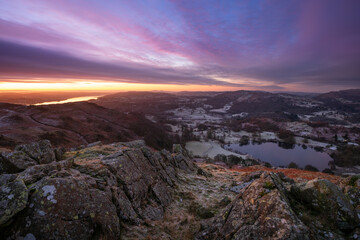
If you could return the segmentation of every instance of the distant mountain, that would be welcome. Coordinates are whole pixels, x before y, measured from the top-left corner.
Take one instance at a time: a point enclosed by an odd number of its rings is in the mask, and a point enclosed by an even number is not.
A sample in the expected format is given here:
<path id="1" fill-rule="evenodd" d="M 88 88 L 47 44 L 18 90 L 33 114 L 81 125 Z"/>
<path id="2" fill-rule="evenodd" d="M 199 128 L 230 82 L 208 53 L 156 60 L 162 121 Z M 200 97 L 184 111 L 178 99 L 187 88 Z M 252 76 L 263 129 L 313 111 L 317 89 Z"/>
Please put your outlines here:
<path id="1" fill-rule="evenodd" d="M 352 101 L 360 103 L 360 89 L 348 89 L 350 90 L 333 91 L 331 92 L 318 95 L 317 98 L 322 99 L 336 99 L 340 98 L 345 99 L 349 101 Z"/>
<path id="2" fill-rule="evenodd" d="M 360 89 L 349 89 L 351 90 L 346 90 L 331 92 L 319 95 L 320 96 L 315 97 L 315 100 L 316 99 L 323 102 L 327 105 L 334 108 L 345 111 L 354 112 L 360 112 Z"/>
<path id="3" fill-rule="evenodd" d="M 237 91 L 233 92 L 226 92 L 218 95 L 209 99 L 206 103 L 216 108 L 221 108 L 228 104 L 230 108 L 228 112 L 234 114 L 245 112 L 258 115 L 266 115 L 276 113 L 278 114 L 284 112 L 295 113 L 293 114 L 302 113 L 306 113 L 311 112 L 315 110 L 320 110 L 324 108 L 321 102 L 311 99 L 313 98 L 299 96 L 285 93 L 274 93 L 259 91 Z"/>
<path id="4" fill-rule="evenodd" d="M 177 96 L 168 93 L 148 92 L 121 92 L 123 93 L 118 93 L 104 96 L 99 98 L 94 102 L 99 105 L 110 109 L 114 109 L 118 110 L 122 112 L 136 112 L 149 113 L 168 110 L 175 107 Z"/>
<path id="5" fill-rule="evenodd" d="M 333 110 L 349 112 L 353 113 L 360 112 L 360 89 L 354 89 L 350 90 L 346 90 L 316 95 L 304 95 L 285 93 L 274 93 L 258 91 L 244 91 L 224 92 L 208 99 L 205 103 L 217 108 L 222 108 L 226 105 L 230 106 L 229 113 L 238 113 L 243 112 L 254 113 L 277 112 L 304 113 L 302 114 L 309 113 L 316 111 L 329 110 L 329 109 Z"/>
<path id="6" fill-rule="evenodd" d="M 289 94 L 298 96 L 307 97 L 314 97 L 320 95 L 321 93 L 305 92 L 299 92 L 283 91 L 276 91 L 271 93 L 287 94 Z"/>

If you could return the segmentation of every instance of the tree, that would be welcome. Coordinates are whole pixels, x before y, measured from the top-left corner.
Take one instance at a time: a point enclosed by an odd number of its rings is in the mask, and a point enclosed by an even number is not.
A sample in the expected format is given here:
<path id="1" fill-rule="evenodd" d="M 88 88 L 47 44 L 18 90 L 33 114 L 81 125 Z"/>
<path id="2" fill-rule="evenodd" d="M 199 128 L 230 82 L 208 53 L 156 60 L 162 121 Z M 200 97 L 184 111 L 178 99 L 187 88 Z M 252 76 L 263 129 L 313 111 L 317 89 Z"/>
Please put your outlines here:
<path id="1" fill-rule="evenodd" d="M 242 136 L 239 142 L 241 146 L 244 145 L 248 145 L 249 143 L 250 138 L 248 136 L 244 135 L 245 136 Z"/>
<path id="2" fill-rule="evenodd" d="M 291 162 L 288 166 L 288 168 L 300 169 L 299 168 L 299 167 L 295 162 Z"/>
<path id="3" fill-rule="evenodd" d="M 310 165 L 306 165 L 304 169 L 305 170 L 309 171 L 318 172 L 319 170 L 315 167 L 309 164 Z"/>
<path id="4" fill-rule="evenodd" d="M 212 130 L 210 129 L 207 130 L 206 138 L 209 139 L 213 139 L 213 137 L 214 135 Z"/>
<path id="5" fill-rule="evenodd" d="M 326 168 L 321 172 L 334 175 L 334 173 L 331 169 L 327 168 Z"/>
<path id="6" fill-rule="evenodd" d="M 294 135 L 291 131 L 285 130 L 280 130 L 278 134 L 276 135 L 285 142 L 291 144 L 296 144 L 296 139 L 295 141 Z"/>

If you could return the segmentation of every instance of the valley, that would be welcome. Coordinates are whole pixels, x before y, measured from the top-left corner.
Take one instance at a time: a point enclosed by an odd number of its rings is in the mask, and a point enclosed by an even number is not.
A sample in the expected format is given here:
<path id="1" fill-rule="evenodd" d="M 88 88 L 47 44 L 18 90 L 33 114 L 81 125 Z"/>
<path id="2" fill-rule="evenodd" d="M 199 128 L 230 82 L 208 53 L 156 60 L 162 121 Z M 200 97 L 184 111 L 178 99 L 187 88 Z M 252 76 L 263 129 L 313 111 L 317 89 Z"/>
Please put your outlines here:
<path id="1" fill-rule="evenodd" d="M 262 147 L 261 143 L 271 142 L 291 152 L 298 148 L 314 150 L 336 158 L 329 157 L 328 166 L 322 164 L 319 170 L 325 170 L 339 174 L 360 173 L 359 162 L 360 125 L 360 90 L 347 90 L 338 92 L 314 95 L 263 92 L 258 91 L 214 92 L 182 92 L 176 93 L 154 92 L 125 92 L 107 95 L 89 101 L 53 105 L 33 106 L 15 105 L 6 103 L 0 104 L 0 147 L 11 150 L 15 145 L 48 138 L 56 147 L 75 148 L 99 141 L 106 143 L 143 139 L 156 149 L 166 148 L 170 150 L 173 143 L 181 143 L 194 157 L 213 162 L 217 155 L 232 155 L 246 159 L 255 159 L 256 157 L 248 151 L 242 150 L 231 151 L 228 146 L 258 145 Z M 320 166 L 315 160 L 304 159 L 309 165 Z M 285 167 L 293 161 L 289 160 L 285 166 L 283 161 L 273 167 Z M 350 156 L 346 159 L 338 157 L 343 152 Z M 297 166 L 305 167 L 298 159 Z M 265 160 L 260 158 L 260 162 L 267 164 Z M 315 152 L 312 157 L 317 159 Z"/>
<path id="2" fill-rule="evenodd" d="M 153 122 L 167 126 L 173 136 L 179 136 L 179 140 L 196 157 L 213 159 L 217 154 L 234 155 L 252 158 L 247 152 L 233 153 L 223 148 L 225 144 L 258 144 L 266 142 L 274 142 L 286 149 L 294 149 L 296 146 L 313 149 L 331 156 L 338 152 L 338 147 L 351 151 L 353 155 L 351 163 L 344 163 L 338 160 L 337 164 L 347 168 L 336 168 L 334 161 L 329 161 L 329 166 L 320 168 L 343 174 L 359 173 L 359 158 L 360 128 L 359 120 L 360 100 L 360 90 L 347 90 L 334 93 L 301 95 L 282 93 L 274 93 L 255 91 L 242 91 L 218 93 L 210 92 L 196 93 L 181 92 L 176 94 L 136 92 L 132 93 L 120 93 L 100 98 L 95 101 L 99 105 L 121 111 L 141 111 Z M 287 167 L 280 163 L 278 166 Z"/>

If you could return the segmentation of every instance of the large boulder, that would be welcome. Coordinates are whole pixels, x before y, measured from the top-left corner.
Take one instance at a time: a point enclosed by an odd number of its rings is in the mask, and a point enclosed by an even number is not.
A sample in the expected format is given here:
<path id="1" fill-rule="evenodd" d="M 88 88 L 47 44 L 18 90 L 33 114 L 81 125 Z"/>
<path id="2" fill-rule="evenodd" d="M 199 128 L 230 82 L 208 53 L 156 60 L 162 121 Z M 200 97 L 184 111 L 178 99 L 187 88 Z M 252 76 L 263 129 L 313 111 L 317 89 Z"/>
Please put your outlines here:
<path id="1" fill-rule="evenodd" d="M 53 156 L 44 144 L 18 147 L 15 152 L 23 154 L 31 159 L 36 159 L 34 165 L 22 165 L 20 173 L 9 175 L 1 175 L 0 210 L 1 212 L 0 239 L 120 239 L 120 225 L 136 225 L 150 221 L 156 221 L 162 219 L 166 208 L 172 202 L 173 188 L 179 182 L 178 175 L 179 171 L 196 172 L 197 168 L 189 159 L 182 155 L 178 158 L 167 151 L 158 152 L 146 147 L 143 141 L 135 141 L 127 143 L 118 143 L 106 146 L 97 145 L 90 148 L 82 149 L 75 153 L 67 154 L 68 159 L 60 161 L 53 161 Z M 10 197 L 12 201 L 7 201 Z M 13 152 L 10 156 L 14 156 Z"/>
<path id="2" fill-rule="evenodd" d="M 196 239 L 310 239 L 310 233 L 308 228 L 301 221 L 292 210 L 289 202 L 285 194 L 282 186 L 276 186 L 277 183 L 281 182 L 276 175 L 272 174 L 264 173 L 249 185 L 241 190 L 237 198 L 228 206 L 226 210 L 221 216 L 217 217 L 211 222 L 204 226 L 204 230 L 197 235 Z"/>
<path id="3" fill-rule="evenodd" d="M 119 200 L 118 205 L 121 209 L 119 211 L 123 219 L 128 219 L 133 222 L 138 222 L 142 219 L 150 219 L 155 220 L 163 217 L 164 209 L 171 201 L 171 192 L 169 188 L 173 183 L 173 178 L 171 173 L 175 172 L 174 168 L 166 169 L 166 164 L 163 158 L 158 154 L 150 153 L 151 150 L 144 146 L 139 149 L 125 149 L 114 154 L 102 158 L 101 163 L 107 167 L 111 173 L 115 175 L 119 183 L 121 183 L 120 188 L 116 192 L 116 199 Z"/>
<path id="4" fill-rule="evenodd" d="M 112 195 L 92 187 L 91 179 L 81 176 L 72 176 L 64 178 L 45 178 L 33 185 L 30 189 L 30 194 L 27 207 L 20 214 L 16 222 L 12 223 L 11 229 L 8 229 L 7 235 L 13 238 L 25 237 L 29 234 L 33 235 L 36 239 L 99 239 L 103 238 L 112 239 L 119 239 L 120 235 L 120 226 L 115 207 L 112 203 Z"/>
<path id="5" fill-rule="evenodd" d="M 304 183 L 296 184 L 291 187 L 291 192 L 296 200 L 300 202 L 318 215 L 320 215 L 324 218 L 327 219 L 327 223 L 333 225 L 333 227 L 345 231 L 351 231 L 359 224 L 359 220 L 356 212 L 348 197 L 346 197 L 342 191 L 336 185 L 329 181 L 324 179 L 315 179 Z"/>
<path id="6" fill-rule="evenodd" d="M 17 179 L 15 175 L 8 174 L 0 175 L 0 228 L 5 225 L 11 224 L 11 219 L 19 212 L 23 210 L 26 206 L 28 198 L 28 190 L 23 181 L 19 179 Z"/>
<path id="7" fill-rule="evenodd" d="M 15 173 L 20 172 L 31 166 L 38 164 L 36 160 L 34 159 L 33 159 L 24 152 L 19 151 L 15 151 L 6 155 L 0 155 L 0 159 L 2 163 L 2 173 Z"/>
<path id="8" fill-rule="evenodd" d="M 49 140 L 42 140 L 40 141 L 35 143 L 16 146 L 15 151 L 16 152 L 22 152 L 26 153 L 29 157 L 36 160 L 38 164 L 44 164 L 49 163 L 56 160 L 54 151 Z"/>
<path id="9" fill-rule="evenodd" d="M 56 156 L 54 151 L 49 140 L 43 140 L 38 142 L 30 144 L 18 145 L 13 152 L 5 154 L 0 155 L 0 159 L 2 163 L 1 166 L 3 172 L 11 173 L 15 173 L 20 172 L 26 169 L 31 166 L 39 164 L 46 164 L 51 162 L 56 161 Z"/>
<path id="10" fill-rule="evenodd" d="M 359 222 L 357 214 L 351 202 L 337 186 L 329 181 L 320 179 L 316 179 L 311 181 L 300 183 L 296 183 L 281 173 L 275 174 L 273 173 L 263 172 L 259 178 L 249 178 L 247 183 L 239 191 L 239 195 L 227 208 L 221 215 L 209 220 L 203 222 L 203 230 L 197 235 L 196 239 L 349 239 L 357 239 Z"/>

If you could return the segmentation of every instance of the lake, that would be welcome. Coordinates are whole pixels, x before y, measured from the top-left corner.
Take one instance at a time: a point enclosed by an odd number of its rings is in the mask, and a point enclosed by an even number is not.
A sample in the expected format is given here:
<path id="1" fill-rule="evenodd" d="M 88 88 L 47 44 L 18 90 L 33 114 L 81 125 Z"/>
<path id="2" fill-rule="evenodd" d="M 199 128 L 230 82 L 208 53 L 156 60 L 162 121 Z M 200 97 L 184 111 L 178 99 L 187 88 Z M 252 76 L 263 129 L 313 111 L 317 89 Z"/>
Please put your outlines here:
<path id="1" fill-rule="evenodd" d="M 52 101 L 40 103 L 34 104 L 35 105 L 46 105 L 57 104 L 61 104 L 75 102 L 87 101 L 91 100 L 95 100 L 101 96 L 85 96 L 83 97 L 76 97 L 63 100 L 59 101 Z"/>
<path id="2" fill-rule="evenodd" d="M 289 163 L 294 162 L 300 167 L 303 168 L 309 164 L 316 167 L 321 171 L 328 167 L 328 162 L 333 159 L 327 154 L 323 152 L 318 152 L 311 148 L 304 149 L 303 147 L 298 145 L 294 145 L 292 149 L 286 149 L 277 145 L 279 143 L 267 142 L 260 144 L 252 144 L 240 146 L 239 144 L 229 144 L 225 145 L 225 149 L 233 152 L 242 153 L 247 153 L 252 156 L 262 161 L 270 163 L 273 166 L 283 166 L 287 167 Z"/>

